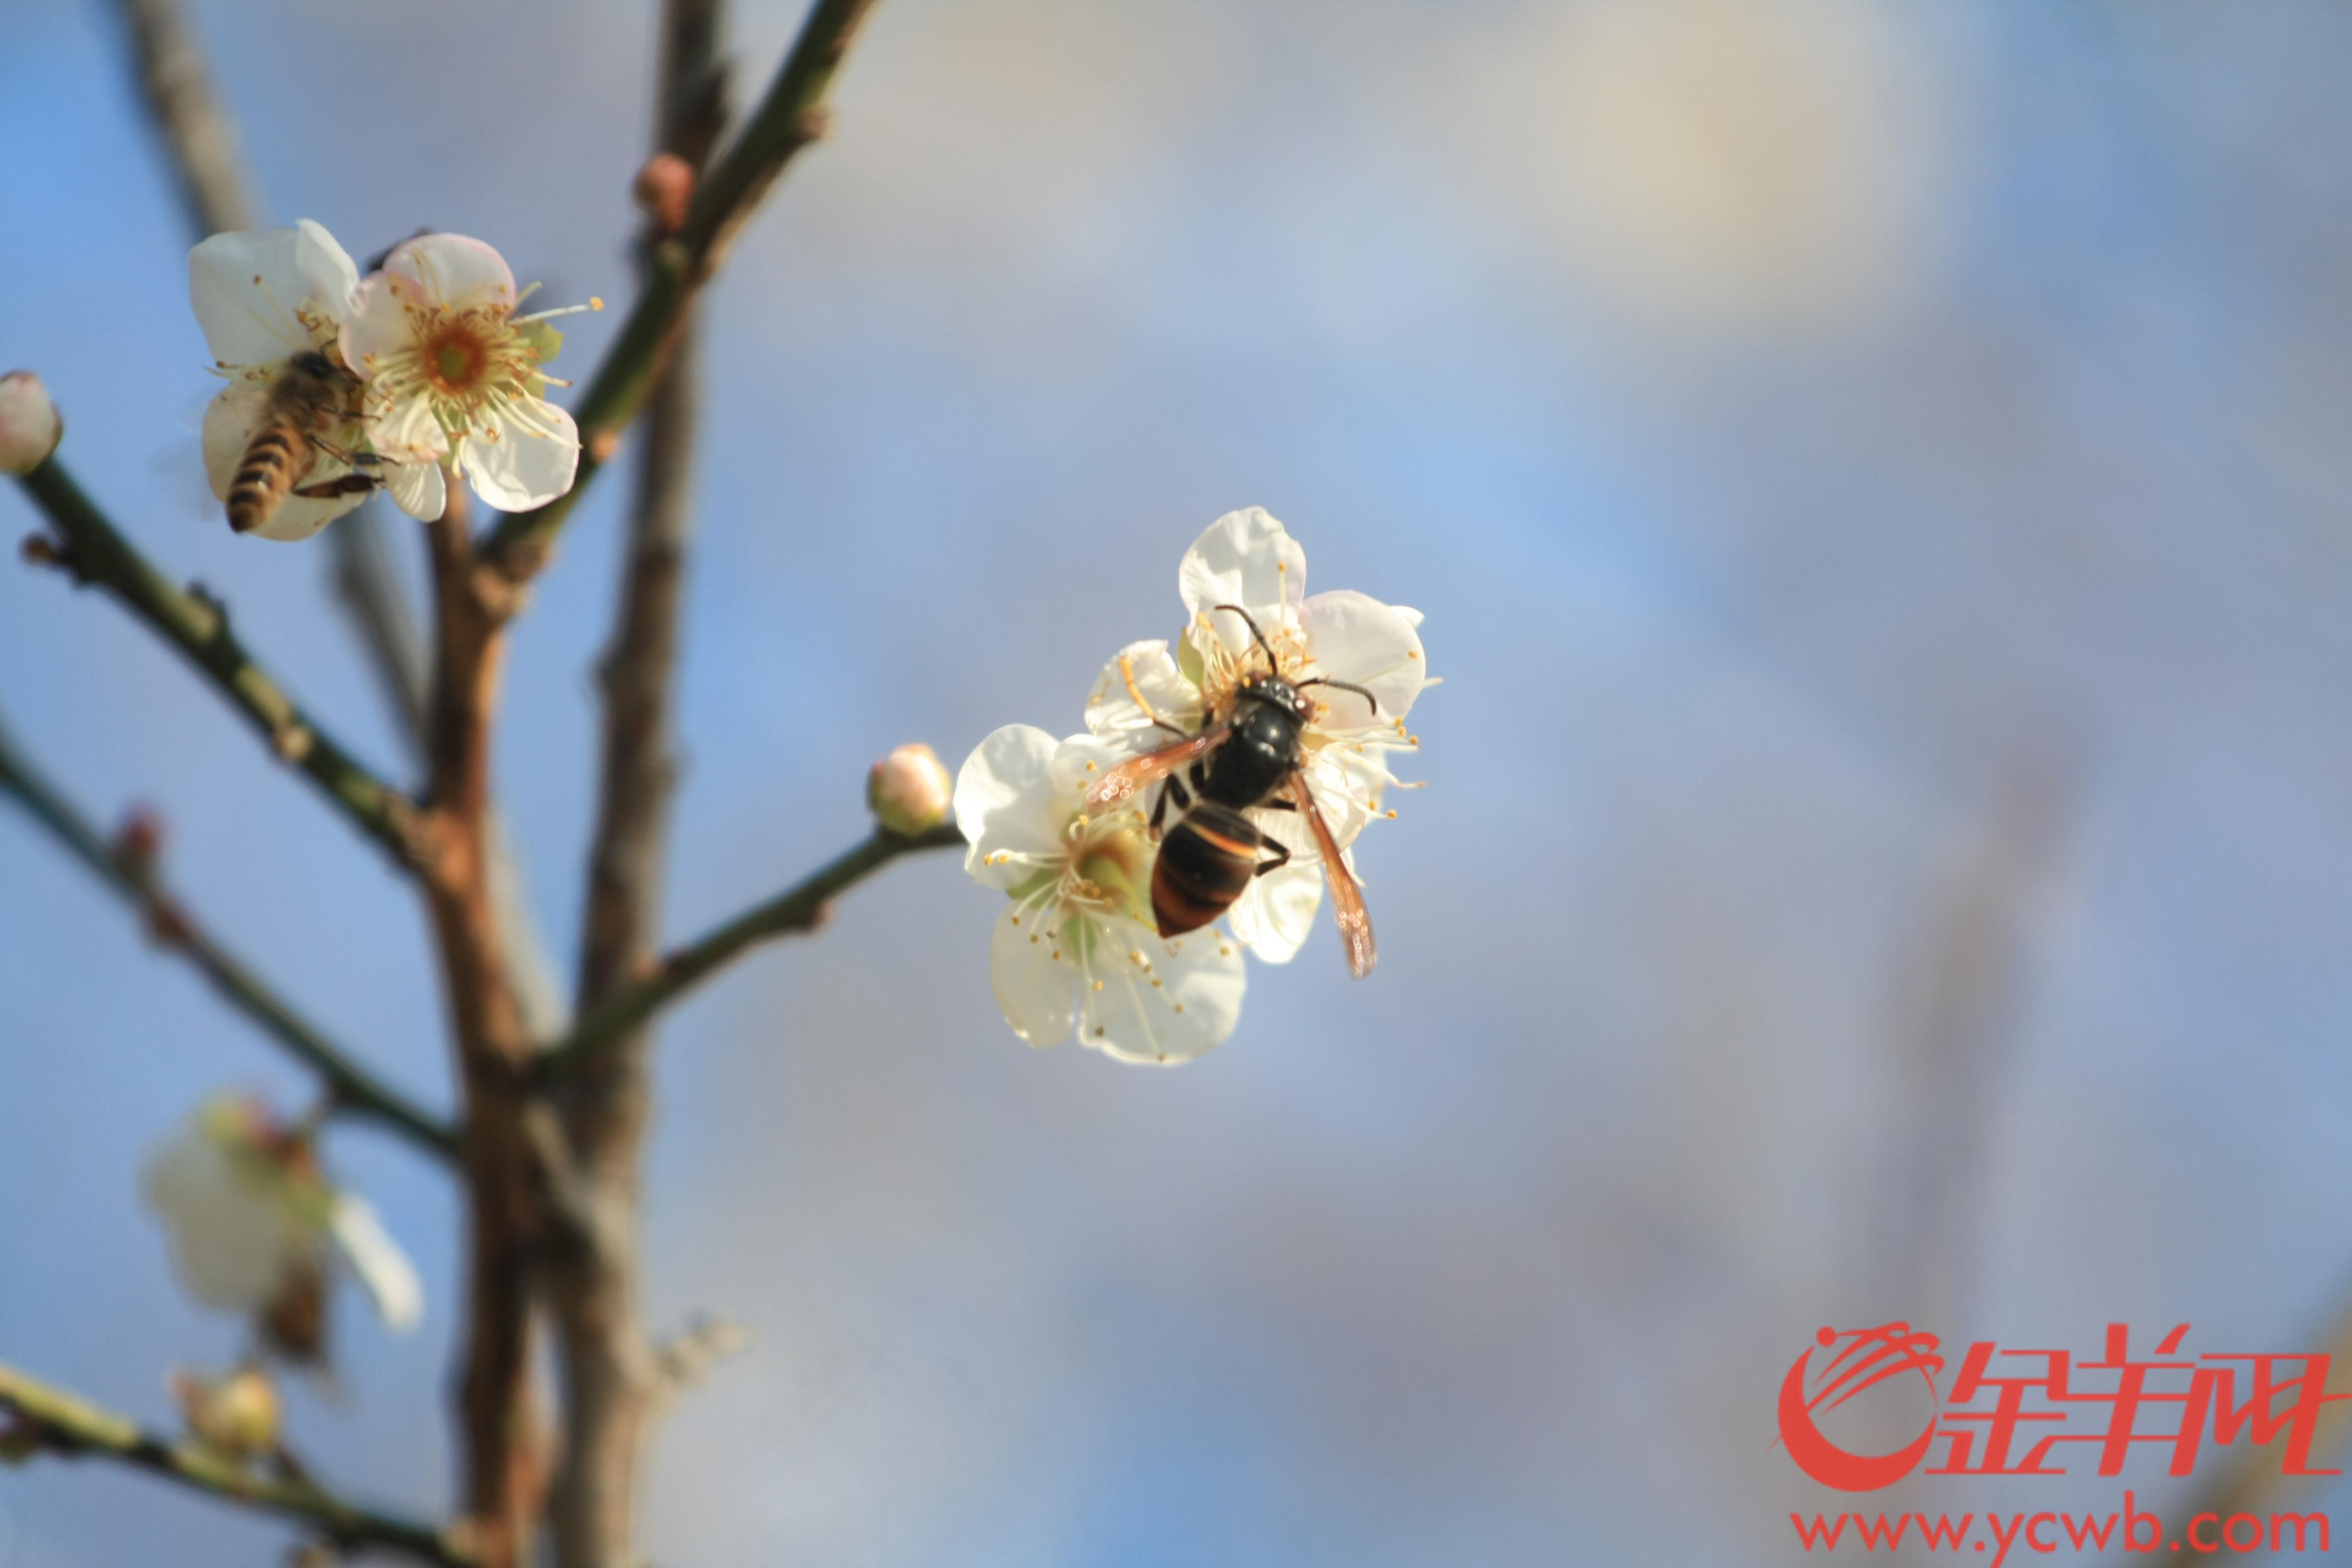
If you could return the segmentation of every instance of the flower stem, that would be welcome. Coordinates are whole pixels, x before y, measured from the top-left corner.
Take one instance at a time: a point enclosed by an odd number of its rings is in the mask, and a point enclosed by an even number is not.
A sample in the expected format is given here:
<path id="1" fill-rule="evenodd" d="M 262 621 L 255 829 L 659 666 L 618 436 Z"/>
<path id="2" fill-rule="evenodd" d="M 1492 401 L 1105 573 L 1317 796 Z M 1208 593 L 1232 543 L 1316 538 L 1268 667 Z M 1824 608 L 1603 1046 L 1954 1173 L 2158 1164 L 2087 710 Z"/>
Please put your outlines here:
<path id="1" fill-rule="evenodd" d="M 868 838 L 791 888 L 667 955 L 646 976 L 609 994 L 603 1003 L 584 1012 L 570 1034 L 543 1050 L 533 1062 L 534 1073 L 542 1082 L 561 1079 L 626 1037 L 640 1024 L 744 952 L 779 935 L 812 930 L 822 921 L 831 898 L 904 854 L 919 849 L 963 845 L 965 841 L 956 826 L 948 823 L 912 838 L 877 829 Z"/>

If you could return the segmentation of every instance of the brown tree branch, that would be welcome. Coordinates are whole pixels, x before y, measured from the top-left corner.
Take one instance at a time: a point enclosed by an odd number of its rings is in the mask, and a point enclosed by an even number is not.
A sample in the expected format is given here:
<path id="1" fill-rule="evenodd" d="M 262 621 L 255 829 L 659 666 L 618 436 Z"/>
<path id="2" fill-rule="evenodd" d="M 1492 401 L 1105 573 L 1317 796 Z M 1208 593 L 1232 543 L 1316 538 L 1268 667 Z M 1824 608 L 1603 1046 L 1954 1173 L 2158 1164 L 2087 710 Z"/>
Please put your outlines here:
<path id="1" fill-rule="evenodd" d="M 117 853 L 16 748 L 5 726 L 0 726 L 0 792 L 12 795 L 79 861 L 139 910 L 153 941 L 184 955 L 229 1003 L 247 1016 L 325 1082 L 335 1108 L 381 1122 L 439 1158 L 454 1157 L 457 1138 L 446 1126 L 383 1082 L 324 1037 L 209 935 L 148 867 L 128 861 Z"/>
<path id="2" fill-rule="evenodd" d="M 489 748 L 511 609 L 503 580 L 479 568 L 469 540 L 467 492 L 452 483 L 448 510 L 429 528 L 436 609 L 437 645 L 429 752 L 430 784 L 418 825 L 419 858 L 464 1087 L 466 1128 L 461 1148 L 470 1203 L 467 1318 L 459 1394 L 462 1493 L 486 1568 L 521 1568 L 531 1561 L 531 1538 L 542 1491 L 541 1443 L 531 1397 L 530 1268 L 543 1210 L 544 1179 L 530 1135 L 521 1091 L 530 1041 L 507 964 L 488 869 L 490 820 Z"/>
<path id="3" fill-rule="evenodd" d="M 132 1466 L 215 1498 L 296 1521 L 340 1548 L 381 1547 L 447 1568 L 475 1568 L 477 1559 L 466 1549 L 459 1532 L 352 1504 L 305 1478 L 265 1476 L 201 1444 L 176 1441 L 0 1363 L 0 1410 L 13 1415 L 17 1436 L 60 1456 L 96 1455 Z"/>
<path id="4" fill-rule="evenodd" d="M 569 1035 L 542 1050 L 533 1063 L 534 1076 L 546 1084 L 560 1081 L 625 1041 L 646 1020 L 735 958 L 775 937 L 815 929 L 826 916 L 832 898 L 903 854 L 920 849 L 961 846 L 966 841 L 951 821 L 911 838 L 877 828 L 868 838 L 790 889 L 667 955 L 648 971 L 611 993 L 598 1006 L 584 1010 Z"/>
<path id="5" fill-rule="evenodd" d="M 582 1218 L 551 1251 L 541 1289 L 556 1331 L 565 1403 L 565 1450 L 550 1498 L 550 1521 L 561 1568 L 635 1568 L 635 1513 L 643 1445 L 663 1382 L 642 1318 L 637 1244 L 642 1145 L 651 1107 L 641 1029 L 572 1081 L 560 1106 L 569 1156 L 569 1212 Z M 615 626 L 600 667 L 604 715 L 597 822 L 592 840 L 578 996 L 583 1008 L 603 1000 L 651 955 L 657 937 L 674 776 L 671 701 L 690 512 L 698 396 L 698 330 L 689 308 L 681 313 L 675 348 L 650 395 Z M 662 10 L 654 153 L 698 174 L 725 125 L 725 79 L 719 58 L 725 0 L 667 0 Z M 648 277 L 667 236 L 656 213 L 642 246 Z"/>
<path id="6" fill-rule="evenodd" d="M 583 445 L 573 489 L 541 508 L 504 517 L 483 547 L 485 561 L 515 582 L 526 581 L 543 566 L 567 518 L 646 402 L 677 342 L 688 304 L 722 261 L 732 239 L 797 152 L 823 134 L 824 100 L 845 55 L 875 0 L 817 0 L 768 91 L 728 148 L 698 183 L 684 226 L 655 248 L 644 287 L 600 366 L 572 410 Z"/>
<path id="7" fill-rule="evenodd" d="M 412 865 L 413 804 L 324 731 L 247 652 L 232 632 L 226 608 L 197 591 L 182 589 L 164 577 L 116 530 L 53 456 L 18 481 L 59 531 L 47 552 L 83 584 L 103 587 L 182 653 L 252 722 L 278 756 L 303 771 L 361 830 L 377 841 L 404 867 Z"/>

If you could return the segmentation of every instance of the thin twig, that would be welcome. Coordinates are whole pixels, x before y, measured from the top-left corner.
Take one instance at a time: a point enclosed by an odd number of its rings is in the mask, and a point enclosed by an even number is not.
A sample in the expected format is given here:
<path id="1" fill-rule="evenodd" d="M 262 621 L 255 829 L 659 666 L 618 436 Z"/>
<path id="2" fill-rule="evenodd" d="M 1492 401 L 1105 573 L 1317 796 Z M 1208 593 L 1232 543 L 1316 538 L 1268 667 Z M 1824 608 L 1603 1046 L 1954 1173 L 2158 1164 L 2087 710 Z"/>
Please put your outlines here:
<path id="1" fill-rule="evenodd" d="M 736 138 L 699 182 L 681 232 L 656 247 L 644 287 L 596 373 L 572 410 L 583 445 L 572 489 L 535 510 L 507 515 L 491 533 L 484 549 L 484 561 L 519 583 L 535 574 L 544 564 L 568 516 L 646 402 L 673 347 L 688 304 L 721 262 L 733 237 L 795 153 L 824 132 L 824 102 L 846 50 L 875 0 L 817 0 L 768 92 Z"/>
<path id="2" fill-rule="evenodd" d="M 12 795 L 78 859 L 141 912 L 148 931 L 159 944 L 178 951 L 210 981 L 215 990 L 326 1082 L 337 1109 L 383 1123 L 440 1158 L 454 1157 L 456 1133 L 353 1061 L 212 938 L 148 868 L 124 863 L 99 834 L 29 763 L 0 725 L 0 792 Z"/>
<path id="3" fill-rule="evenodd" d="M 773 937 L 811 930 L 820 924 L 834 896 L 910 850 L 961 846 L 966 841 L 951 823 L 909 838 L 877 829 L 867 839 L 787 890 L 667 955 L 649 973 L 617 991 L 578 1020 L 570 1035 L 541 1053 L 533 1066 L 542 1082 L 562 1078 L 627 1037 L 632 1030 L 734 958 Z"/>
<path id="4" fill-rule="evenodd" d="M 63 536 L 54 553 L 81 584 L 103 586 L 211 679 L 228 700 L 245 713 L 279 757 L 300 768 L 364 832 L 383 845 L 404 868 L 412 865 L 412 805 L 402 793 L 369 770 L 322 730 L 247 652 L 232 632 L 226 608 L 207 596 L 178 587 L 163 576 L 121 535 L 53 457 L 18 480 Z"/>
<path id="5" fill-rule="evenodd" d="M 358 1506 L 327 1491 L 307 1478 L 261 1475 L 229 1457 L 197 1443 L 173 1441 L 134 1422 L 0 1363 L 0 1409 L 13 1413 L 20 1432 L 62 1456 L 94 1455 L 114 1459 L 225 1500 L 299 1521 L 341 1548 L 384 1547 L 446 1568 L 471 1568 L 476 1560 L 449 1532 L 429 1524 Z"/>
<path id="6" fill-rule="evenodd" d="M 173 167 L 189 218 L 200 239 L 212 234 L 256 227 L 257 207 L 233 123 L 215 90 L 201 51 L 176 0 L 118 0 L 138 64 L 138 85 Z"/>

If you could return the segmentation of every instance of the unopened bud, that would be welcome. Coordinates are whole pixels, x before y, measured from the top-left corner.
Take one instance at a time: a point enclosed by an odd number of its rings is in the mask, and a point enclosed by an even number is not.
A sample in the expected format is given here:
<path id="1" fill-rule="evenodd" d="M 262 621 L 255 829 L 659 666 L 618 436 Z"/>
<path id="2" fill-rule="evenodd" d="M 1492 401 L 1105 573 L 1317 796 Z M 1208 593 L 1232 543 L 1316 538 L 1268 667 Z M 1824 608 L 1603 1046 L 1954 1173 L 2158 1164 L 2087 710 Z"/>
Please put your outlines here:
<path id="1" fill-rule="evenodd" d="M 264 1371 L 249 1365 L 216 1381 L 184 1371 L 173 1371 L 169 1380 L 170 1392 L 180 1408 L 189 1432 L 205 1445 L 239 1459 L 261 1457 L 277 1449 L 281 1409 L 275 1386 Z"/>
<path id="2" fill-rule="evenodd" d="M 946 820 L 952 804 L 953 782 L 930 747 L 920 742 L 900 746 L 875 764 L 869 776 L 867 801 L 880 825 L 887 831 L 908 837 L 922 833 Z"/>
<path id="3" fill-rule="evenodd" d="M 61 420 L 38 376 L 28 371 L 16 371 L 0 376 L 0 471 L 19 475 L 29 473 L 49 457 L 61 439 Z"/>
<path id="4" fill-rule="evenodd" d="M 127 874 L 141 881 L 152 875 L 166 840 L 166 827 L 162 816 L 151 807 L 142 805 L 132 807 L 123 817 L 111 847 L 116 864 Z"/>
<path id="5" fill-rule="evenodd" d="M 664 235 L 676 234 L 684 228 L 697 181 L 696 170 L 687 160 L 670 153 L 659 153 L 648 159 L 635 179 L 633 193 L 637 203 Z"/>

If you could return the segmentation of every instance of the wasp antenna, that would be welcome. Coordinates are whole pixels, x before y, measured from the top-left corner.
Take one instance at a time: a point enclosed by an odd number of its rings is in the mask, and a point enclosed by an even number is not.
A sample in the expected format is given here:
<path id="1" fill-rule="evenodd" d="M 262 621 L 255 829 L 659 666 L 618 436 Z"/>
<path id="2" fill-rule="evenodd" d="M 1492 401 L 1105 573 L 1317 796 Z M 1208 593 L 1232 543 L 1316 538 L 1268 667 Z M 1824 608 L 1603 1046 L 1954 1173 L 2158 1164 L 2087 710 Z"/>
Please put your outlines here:
<path id="1" fill-rule="evenodd" d="M 1377 700 L 1367 689 L 1354 683 L 1324 678 L 1315 678 L 1296 683 L 1302 688 L 1316 685 L 1328 686 L 1353 692 L 1364 698 L 1370 706 L 1373 716 L 1378 717 L 1380 713 Z"/>
<path id="2" fill-rule="evenodd" d="M 1257 647 L 1266 655 L 1270 673 L 1280 674 L 1279 666 L 1270 647 L 1255 621 L 1247 612 L 1238 605 L 1228 604 L 1221 604 L 1212 607 L 1216 610 L 1230 611 L 1239 616 L 1249 628 Z"/>

